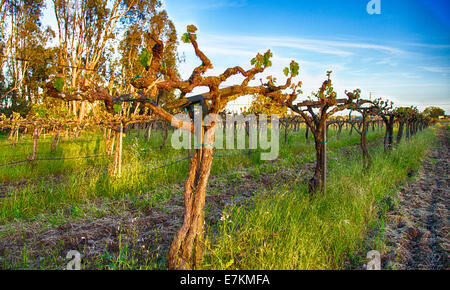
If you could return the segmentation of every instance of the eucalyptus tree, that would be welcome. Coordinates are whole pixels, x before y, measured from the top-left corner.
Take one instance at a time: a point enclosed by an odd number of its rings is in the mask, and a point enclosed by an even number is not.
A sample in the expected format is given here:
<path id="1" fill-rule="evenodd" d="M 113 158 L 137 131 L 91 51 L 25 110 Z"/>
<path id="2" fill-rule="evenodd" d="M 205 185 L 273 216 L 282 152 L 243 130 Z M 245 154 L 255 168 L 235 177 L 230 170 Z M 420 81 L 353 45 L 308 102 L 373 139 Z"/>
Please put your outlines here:
<path id="1" fill-rule="evenodd" d="M 424 109 L 423 114 L 425 117 L 431 118 L 435 118 L 436 119 L 440 117 L 441 116 L 445 116 L 445 110 L 439 107 L 433 106 L 431 106 Z"/>
<path id="2" fill-rule="evenodd" d="M 43 27 L 41 22 L 42 10 L 45 5 L 44 0 L 2 0 L 0 3 L 0 12 L 2 19 L 0 23 L 0 69 L 2 82 L 0 104 L 0 111 L 10 115 L 13 111 L 21 113 L 24 117 L 33 104 L 42 100 L 41 92 L 39 86 L 46 81 L 51 69 L 46 66 L 45 60 L 52 57 L 52 49 L 46 47 L 47 42 L 52 38 L 52 31 L 47 27 Z"/>
<path id="3" fill-rule="evenodd" d="M 79 86 L 86 86 L 89 78 L 99 82 L 106 82 L 102 76 L 107 75 L 107 67 L 114 58 L 115 51 L 114 46 L 120 31 L 127 30 L 127 28 L 137 23 L 149 21 L 157 12 L 161 5 L 160 1 L 152 0 L 148 1 L 130 0 L 53 0 L 54 10 L 57 23 L 58 52 L 59 76 L 67 81 L 68 90 L 76 91 Z M 72 102 L 72 113 L 78 114 L 80 121 L 85 117 L 87 102 L 81 102 L 79 106 L 77 102 Z"/>

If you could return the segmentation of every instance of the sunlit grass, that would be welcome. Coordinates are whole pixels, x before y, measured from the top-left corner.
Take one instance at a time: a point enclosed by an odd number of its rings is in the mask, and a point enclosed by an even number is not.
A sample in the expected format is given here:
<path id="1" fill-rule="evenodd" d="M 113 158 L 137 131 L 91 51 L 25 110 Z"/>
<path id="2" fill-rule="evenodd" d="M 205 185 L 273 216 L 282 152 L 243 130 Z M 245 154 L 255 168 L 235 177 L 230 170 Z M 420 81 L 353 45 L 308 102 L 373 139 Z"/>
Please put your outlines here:
<path id="1" fill-rule="evenodd" d="M 328 189 L 326 195 L 318 195 L 311 199 L 307 193 L 307 185 L 302 178 L 291 184 L 274 184 L 274 189 L 261 190 L 249 204 L 226 208 L 223 215 L 228 217 L 213 228 L 208 227 L 204 265 L 205 269 L 338 269 L 344 267 L 346 259 L 361 248 L 362 241 L 368 230 L 379 221 L 378 213 L 384 206 L 381 201 L 395 190 L 397 184 L 407 176 L 408 171 L 418 167 L 426 150 L 435 139 L 432 128 L 420 133 L 407 142 L 403 142 L 392 152 L 384 154 L 382 142 L 383 129 L 369 130 L 367 139 L 377 145 L 370 148 L 374 163 L 370 171 L 363 171 L 359 146 L 359 135 L 355 132 L 349 137 L 349 130 L 344 128 L 338 140 L 335 130 L 329 130 L 328 141 Z M 169 166 L 159 167 L 176 160 L 187 157 L 187 151 L 171 149 L 170 141 L 162 151 L 158 148 L 162 141 L 161 133 L 153 132 L 149 141 L 131 131 L 124 139 L 122 177 L 111 176 L 107 169 L 112 160 L 108 158 L 99 160 L 93 159 L 90 164 L 83 160 L 65 160 L 48 167 L 42 161 L 33 166 L 25 163 L 18 168 L 6 168 L 0 173 L 12 181 L 20 180 L 20 169 L 31 182 L 18 186 L 0 201 L 0 223 L 41 221 L 43 226 L 61 225 L 69 221 L 98 218 L 108 215 L 119 215 L 130 206 L 139 211 L 151 208 L 182 192 L 182 183 L 186 177 L 189 160 L 184 160 Z M 250 156 L 247 150 L 216 150 L 214 154 L 229 156 L 214 159 L 211 175 L 221 176 L 226 173 L 227 178 L 234 178 L 232 172 L 244 169 L 253 177 L 263 174 L 270 174 L 284 167 L 301 168 L 304 164 L 315 160 L 314 144 L 311 134 L 309 142 L 305 141 L 304 128 L 296 132 L 290 132 L 288 140 L 284 144 L 284 133 L 280 132 L 280 153 L 278 162 L 266 162 L 259 159 L 260 150 L 254 150 Z M 129 250 L 133 239 L 125 235 L 118 252 L 103 252 L 85 267 L 103 269 L 165 269 L 164 259 L 146 259 L 145 251 L 137 253 Z M 97 147 L 100 152 L 104 151 L 104 142 L 101 134 L 90 134 L 78 140 L 62 140 L 55 154 L 82 155 Z M 29 263 L 34 254 L 29 250 L 24 249 L 22 258 L 14 264 L 3 265 L 3 268 L 31 268 L 50 269 L 64 262 L 55 248 L 39 265 Z M 11 148 L 4 135 L 0 145 L 5 145 L 4 156 L 25 149 Z M 37 152 L 49 152 L 51 141 L 49 137 L 47 143 L 43 139 Z M 342 147 L 351 148 L 351 154 L 342 154 Z M 56 180 L 48 177 L 60 174 Z M 89 141 L 81 145 L 83 139 Z"/>
<path id="2" fill-rule="evenodd" d="M 339 159 L 329 163 L 329 174 L 326 194 L 318 194 L 311 199 L 308 194 L 306 184 L 280 184 L 276 190 L 260 192 L 249 209 L 244 206 L 227 208 L 224 212 L 225 220 L 220 222 L 216 229 L 210 229 L 206 246 L 207 252 L 204 267 L 210 269 L 341 269 L 349 256 L 359 249 L 367 232 L 378 220 L 378 211 L 382 209 L 381 200 L 393 192 L 399 182 L 407 176 L 409 170 L 417 169 L 425 153 L 436 138 L 431 128 L 415 136 L 408 142 L 404 142 L 393 151 L 385 155 L 382 145 L 378 145 L 373 151 L 373 167 L 369 170 L 364 170 L 359 155 Z"/>

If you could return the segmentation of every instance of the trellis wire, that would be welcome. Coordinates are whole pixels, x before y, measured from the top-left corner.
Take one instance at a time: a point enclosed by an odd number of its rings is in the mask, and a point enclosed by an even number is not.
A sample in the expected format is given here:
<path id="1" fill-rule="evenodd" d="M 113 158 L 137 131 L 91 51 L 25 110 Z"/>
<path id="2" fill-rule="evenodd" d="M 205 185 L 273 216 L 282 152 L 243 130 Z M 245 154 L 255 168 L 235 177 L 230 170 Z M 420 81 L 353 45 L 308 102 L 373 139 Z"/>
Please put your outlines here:
<path id="1" fill-rule="evenodd" d="M 38 158 L 31 160 L 26 159 L 26 160 L 15 161 L 2 164 L 0 164 L 0 167 L 11 165 L 14 165 L 27 162 L 38 161 L 46 161 L 59 160 L 78 159 L 96 158 L 100 157 L 109 156 L 108 154 L 99 154 L 95 155 L 80 156 L 66 157 L 60 157 L 42 158 Z"/>

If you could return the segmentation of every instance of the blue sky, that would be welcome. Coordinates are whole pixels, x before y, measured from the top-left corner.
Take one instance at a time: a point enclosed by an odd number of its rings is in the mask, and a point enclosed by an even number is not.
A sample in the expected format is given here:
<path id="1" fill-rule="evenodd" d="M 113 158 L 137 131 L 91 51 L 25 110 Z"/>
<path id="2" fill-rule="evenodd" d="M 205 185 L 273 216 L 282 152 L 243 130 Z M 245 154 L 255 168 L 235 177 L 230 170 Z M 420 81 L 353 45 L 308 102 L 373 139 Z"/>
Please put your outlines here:
<path id="1" fill-rule="evenodd" d="M 251 58 L 258 52 L 263 52 L 270 48 L 274 54 L 273 66 L 265 75 L 276 75 L 280 81 L 284 80 L 281 70 L 293 59 L 300 63 L 300 74 L 299 79 L 303 81 L 303 98 L 309 96 L 312 90 L 317 90 L 324 78 L 327 70 L 334 70 L 333 78 L 337 92 L 342 96 L 345 89 L 351 90 L 359 87 L 366 98 L 371 91 L 373 96 L 388 98 L 398 105 L 416 105 L 421 109 L 428 105 L 437 104 L 450 112 L 450 1 L 400 0 L 381 0 L 381 15 L 369 15 L 365 9 L 369 0 L 347 0 L 343 1 L 321 0 L 274 1 L 218 0 L 214 1 L 198 0 L 166 0 L 165 7 L 176 26 L 179 34 L 185 31 L 186 24 L 195 24 L 198 28 L 198 41 L 200 46 L 215 66 L 211 74 L 221 73 L 227 67 L 238 65 L 249 68 Z M 198 62 L 189 45 L 180 44 L 179 52 L 185 54 L 187 61 L 180 66 L 184 76 L 188 76 L 192 69 Z M 247 103 L 248 99 L 244 98 L 234 103 Z M 239 80 L 235 78 L 230 84 Z"/>
<path id="2" fill-rule="evenodd" d="M 214 68 L 207 74 L 214 75 L 222 72 L 228 67 L 239 65 L 250 69 L 250 60 L 258 53 L 271 49 L 274 55 L 272 67 L 254 81 L 257 85 L 260 78 L 270 75 L 276 76 L 280 81 L 284 81 L 282 70 L 293 59 L 301 65 L 298 79 L 303 81 L 303 94 L 299 99 L 305 99 L 318 88 L 324 79 L 327 70 L 333 70 L 333 80 L 338 96 L 343 96 L 345 90 L 361 89 L 363 97 L 370 96 L 388 98 L 398 106 L 417 105 L 421 110 L 430 105 L 438 105 L 450 113 L 450 0 L 381 0 L 381 15 L 369 15 L 366 10 L 367 0 L 302 0 L 290 1 L 212 0 L 165 0 L 164 7 L 175 24 L 180 37 L 189 23 L 198 26 L 198 45 L 212 61 Z M 179 43 L 179 53 L 185 55 L 186 61 L 179 65 L 182 76 L 187 77 L 199 62 L 189 44 Z M 229 108 L 236 108 L 249 102 L 249 97 L 241 97 Z M 51 4 L 47 7 L 45 19 L 50 23 L 52 17 Z M 224 86 L 238 83 L 242 78 L 236 77 L 227 82 Z M 199 88 L 194 93 L 205 92 L 207 88 Z"/>

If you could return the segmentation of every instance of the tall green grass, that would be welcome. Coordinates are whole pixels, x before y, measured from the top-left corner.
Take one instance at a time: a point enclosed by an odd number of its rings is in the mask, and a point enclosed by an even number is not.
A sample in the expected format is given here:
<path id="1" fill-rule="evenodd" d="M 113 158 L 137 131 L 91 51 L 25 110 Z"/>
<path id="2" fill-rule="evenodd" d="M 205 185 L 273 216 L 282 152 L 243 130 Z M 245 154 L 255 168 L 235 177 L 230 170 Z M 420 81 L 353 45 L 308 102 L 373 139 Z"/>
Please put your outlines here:
<path id="1" fill-rule="evenodd" d="M 326 194 L 317 194 L 311 199 L 307 192 L 307 185 L 303 183 L 279 184 L 276 189 L 262 192 L 248 205 L 228 207 L 223 214 L 223 220 L 215 227 L 208 230 L 204 268 L 213 269 L 336 269 L 343 268 L 348 258 L 359 250 L 368 231 L 378 222 L 379 212 L 383 210 L 383 199 L 393 194 L 398 186 L 406 177 L 410 171 L 418 168 L 427 151 L 436 138 L 432 128 L 419 133 L 408 141 L 400 143 L 392 152 L 385 153 L 381 144 L 371 149 L 374 165 L 368 170 L 364 170 L 360 154 L 331 159 L 329 163 L 327 190 Z M 331 145 L 331 155 L 339 155 Z"/>
<path id="2" fill-rule="evenodd" d="M 25 219 L 33 220 L 37 218 L 46 220 L 54 224 L 59 224 L 75 218 L 98 217 L 121 210 L 117 205 L 121 201 L 125 200 L 135 209 L 150 208 L 161 202 L 170 199 L 173 195 L 182 193 L 182 187 L 179 186 L 187 176 L 188 160 L 181 161 L 172 165 L 152 170 L 155 168 L 187 156 L 187 150 L 175 150 L 170 145 L 170 138 L 166 147 L 161 150 L 157 147 L 162 143 L 162 135 L 158 132 L 153 132 L 149 141 L 132 131 L 124 138 L 122 176 L 118 177 L 111 176 L 107 171 L 112 162 L 111 157 L 103 158 L 38 161 L 34 164 L 25 163 L 16 166 L 0 167 L 0 181 L 11 181 L 27 179 L 27 182 L 6 193 L 7 197 L 0 200 L 0 224 Z M 230 156 L 214 158 L 211 174 L 216 175 L 248 168 L 257 175 L 263 170 L 276 170 L 279 164 L 270 164 L 262 169 L 262 165 L 268 163 L 260 160 L 260 150 L 256 150 L 249 156 L 246 150 L 224 150 L 215 150 L 215 154 Z M 280 132 L 280 151 L 279 158 L 284 164 L 307 162 L 312 162 L 315 158 L 313 141 L 306 142 L 303 128 L 295 133 L 291 131 L 287 143 L 284 143 L 284 134 Z M 104 145 L 101 134 L 87 133 L 82 138 L 73 140 L 62 140 L 54 156 L 84 156 L 94 154 L 101 154 L 105 152 Z M 3 162 L 14 161 L 9 156 L 29 153 L 30 141 L 28 136 L 13 149 L 6 141 L 6 135 L 0 143 L 5 149 L 2 153 L 4 157 Z M 359 134 L 348 135 L 348 130 L 343 130 L 341 138 L 337 140 L 334 130 L 329 130 L 329 142 L 331 149 L 359 143 Z M 39 141 L 38 153 L 50 154 L 51 138 L 48 137 Z M 374 132 L 370 131 L 368 137 L 370 141 L 383 135 L 382 129 Z"/>

